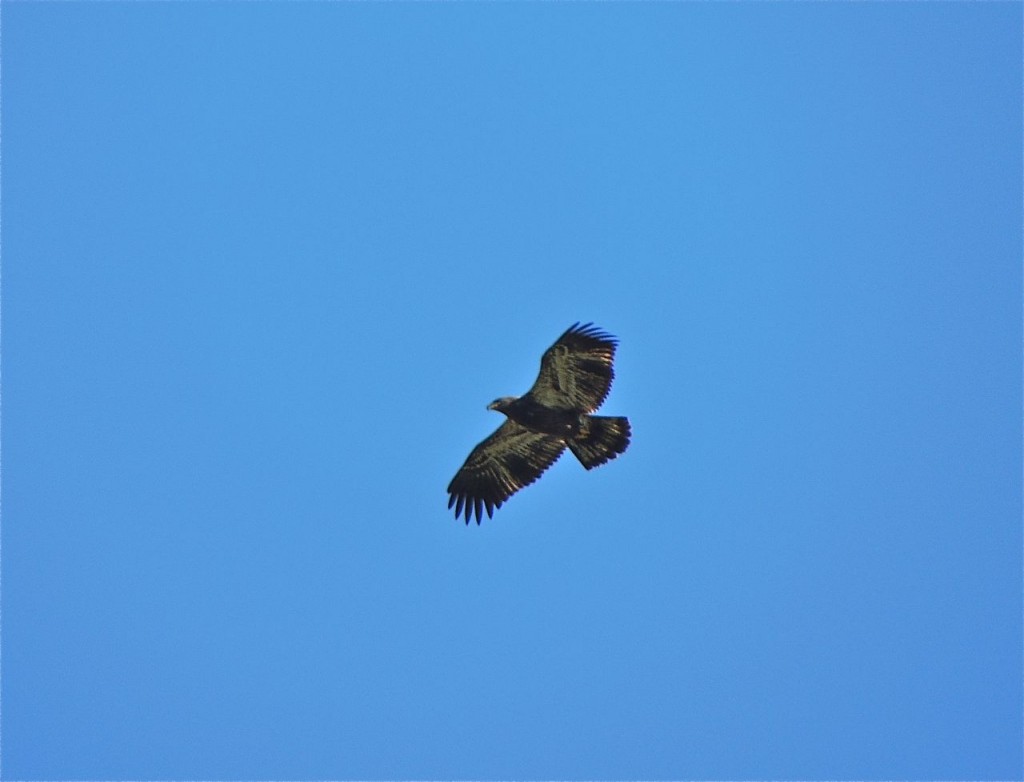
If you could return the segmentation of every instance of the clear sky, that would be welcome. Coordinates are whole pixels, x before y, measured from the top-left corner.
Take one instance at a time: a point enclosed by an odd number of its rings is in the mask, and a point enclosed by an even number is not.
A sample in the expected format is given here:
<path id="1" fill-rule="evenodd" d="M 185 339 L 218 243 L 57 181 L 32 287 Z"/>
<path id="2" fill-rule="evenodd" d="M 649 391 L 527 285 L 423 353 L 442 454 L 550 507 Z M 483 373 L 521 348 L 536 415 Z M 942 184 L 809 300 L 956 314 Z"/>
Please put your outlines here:
<path id="1" fill-rule="evenodd" d="M 751 778 L 1019 779 L 1022 774 L 1021 288 L 1021 3 L 12 3 L 2 7 L 2 769 L 5 779 Z M 588 473 L 568 455 L 479 527 L 454 520 L 444 489 L 472 447 L 503 420 L 485 404 L 531 386 L 543 351 L 573 321 L 592 321 L 620 338 L 616 382 L 603 412 L 631 417 L 635 437 L 624 457 Z"/>

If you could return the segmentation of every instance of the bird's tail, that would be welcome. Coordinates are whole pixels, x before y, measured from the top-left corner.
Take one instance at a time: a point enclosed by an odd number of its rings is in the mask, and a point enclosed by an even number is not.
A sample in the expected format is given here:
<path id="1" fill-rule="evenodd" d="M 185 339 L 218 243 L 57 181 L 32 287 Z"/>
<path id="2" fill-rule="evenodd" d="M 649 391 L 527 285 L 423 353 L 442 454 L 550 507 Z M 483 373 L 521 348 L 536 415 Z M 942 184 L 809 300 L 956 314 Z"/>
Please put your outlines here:
<path id="1" fill-rule="evenodd" d="M 570 449 L 585 468 L 589 470 L 614 458 L 626 450 L 630 441 L 631 429 L 628 419 L 624 417 L 589 416 L 585 420 L 579 435 L 568 443 Z"/>

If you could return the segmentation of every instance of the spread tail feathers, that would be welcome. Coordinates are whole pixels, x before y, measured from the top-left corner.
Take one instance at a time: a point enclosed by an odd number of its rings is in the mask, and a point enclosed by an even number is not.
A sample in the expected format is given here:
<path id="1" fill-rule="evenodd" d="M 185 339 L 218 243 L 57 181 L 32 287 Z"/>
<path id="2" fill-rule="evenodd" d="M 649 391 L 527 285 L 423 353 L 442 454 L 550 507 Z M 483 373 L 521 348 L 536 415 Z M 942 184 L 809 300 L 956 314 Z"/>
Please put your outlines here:
<path id="1" fill-rule="evenodd" d="M 568 443 L 570 449 L 585 468 L 589 470 L 602 464 L 624 452 L 629 445 L 631 431 L 628 419 L 624 417 L 590 416 L 586 420 L 583 428 L 577 437 Z"/>

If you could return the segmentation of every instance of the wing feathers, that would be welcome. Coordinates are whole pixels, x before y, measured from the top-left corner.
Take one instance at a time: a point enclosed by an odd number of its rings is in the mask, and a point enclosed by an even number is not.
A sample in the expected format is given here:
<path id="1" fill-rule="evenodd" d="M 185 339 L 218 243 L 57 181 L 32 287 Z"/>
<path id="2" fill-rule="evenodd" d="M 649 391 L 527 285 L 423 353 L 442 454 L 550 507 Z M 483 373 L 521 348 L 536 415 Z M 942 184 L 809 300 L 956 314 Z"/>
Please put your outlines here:
<path id="1" fill-rule="evenodd" d="M 454 504 L 456 518 L 464 514 L 467 525 L 474 516 L 479 525 L 485 511 L 488 517 L 518 490 L 534 482 L 564 452 L 565 444 L 560 438 L 531 431 L 510 420 L 506 420 L 494 433 L 475 448 L 449 485 L 449 509 Z"/>
<path id="2" fill-rule="evenodd" d="M 540 404 L 563 409 L 576 409 L 588 413 L 595 411 L 603 402 L 607 396 L 614 378 L 613 362 L 617 343 L 616 338 L 590 323 L 582 324 L 577 323 L 570 327 L 543 355 L 538 379 L 528 393 Z"/>

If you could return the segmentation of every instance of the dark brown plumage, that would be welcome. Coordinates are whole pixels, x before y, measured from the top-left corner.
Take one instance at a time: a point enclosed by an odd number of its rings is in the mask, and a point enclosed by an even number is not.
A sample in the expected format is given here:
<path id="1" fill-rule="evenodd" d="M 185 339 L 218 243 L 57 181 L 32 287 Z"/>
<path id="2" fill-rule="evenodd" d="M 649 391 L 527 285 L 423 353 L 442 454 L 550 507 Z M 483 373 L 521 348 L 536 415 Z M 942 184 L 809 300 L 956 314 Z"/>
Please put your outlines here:
<path id="1" fill-rule="evenodd" d="M 598 466 L 624 452 L 629 444 L 631 432 L 628 418 L 591 415 L 607 397 L 614 375 L 613 364 L 617 339 L 589 323 L 581 325 L 577 323 L 568 329 L 542 356 L 539 375 L 531 389 L 521 397 L 501 397 L 487 407 L 505 414 L 507 419 L 494 433 L 476 446 L 449 485 L 449 508 L 454 506 L 456 518 L 463 514 L 467 525 L 474 516 L 479 525 L 485 511 L 488 517 L 518 490 L 534 482 L 568 447 L 587 470 Z"/>

